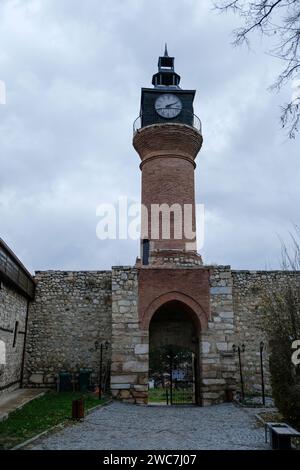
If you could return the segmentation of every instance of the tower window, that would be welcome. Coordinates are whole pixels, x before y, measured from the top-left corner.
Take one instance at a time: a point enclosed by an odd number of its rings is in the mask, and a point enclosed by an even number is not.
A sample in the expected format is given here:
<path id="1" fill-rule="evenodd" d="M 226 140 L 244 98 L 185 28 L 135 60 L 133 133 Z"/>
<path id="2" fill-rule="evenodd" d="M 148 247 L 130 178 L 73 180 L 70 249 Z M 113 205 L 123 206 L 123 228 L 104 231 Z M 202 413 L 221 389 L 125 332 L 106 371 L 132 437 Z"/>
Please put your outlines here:
<path id="1" fill-rule="evenodd" d="M 142 242 L 142 264 L 144 265 L 148 265 L 149 263 L 149 247 L 150 249 L 149 239 L 143 239 Z"/>
<path id="2" fill-rule="evenodd" d="M 19 323 L 17 320 L 15 323 L 14 334 L 13 343 L 13 347 L 17 346 L 16 345 L 17 336 Z"/>

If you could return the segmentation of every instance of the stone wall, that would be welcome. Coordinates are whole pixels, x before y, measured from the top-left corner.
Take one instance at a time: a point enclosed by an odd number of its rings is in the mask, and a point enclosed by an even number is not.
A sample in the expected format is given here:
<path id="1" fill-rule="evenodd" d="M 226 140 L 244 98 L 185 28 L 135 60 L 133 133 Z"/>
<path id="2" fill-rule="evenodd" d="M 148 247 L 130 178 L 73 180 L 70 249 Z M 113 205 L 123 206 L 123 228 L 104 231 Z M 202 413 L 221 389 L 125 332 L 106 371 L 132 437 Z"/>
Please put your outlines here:
<path id="1" fill-rule="evenodd" d="M 81 368 L 92 370 L 92 381 L 98 384 L 99 358 L 99 352 L 94 345 L 96 341 L 103 342 L 107 341 L 111 342 L 111 271 L 96 271 L 92 272 L 80 271 L 76 272 L 62 271 L 37 271 L 35 278 L 37 283 L 35 299 L 29 309 L 27 342 L 26 349 L 24 379 L 25 384 L 30 387 L 55 387 L 58 373 L 63 370 L 75 373 Z M 104 351 L 104 365 L 110 358 L 110 347 Z"/>
<path id="2" fill-rule="evenodd" d="M 27 304 L 27 299 L 5 283 L 0 281 L 0 340 L 5 344 L 5 358 L 6 364 L 0 364 L 0 394 L 19 387 L 20 383 L 22 367 L 22 363 L 25 335 Z"/>
<path id="3" fill-rule="evenodd" d="M 173 299 L 186 303 L 199 317 L 201 325 L 200 338 L 201 394 L 203 406 L 224 401 L 227 390 L 239 389 L 239 378 L 237 356 L 232 349 L 233 344 L 245 344 L 245 351 L 242 355 L 245 388 L 247 393 L 261 392 L 259 341 L 265 341 L 264 360 L 266 391 L 270 392 L 267 342 L 264 334 L 260 307 L 266 291 L 282 287 L 290 281 L 300 283 L 300 272 L 266 271 L 232 271 L 229 266 L 178 268 L 139 268 L 122 266 L 112 268 L 112 271 L 80 272 L 48 271 L 36 273 L 36 296 L 29 309 L 27 343 L 25 359 L 24 382 L 29 387 L 55 387 L 58 372 L 64 370 L 75 372 L 84 367 L 92 370 L 92 380 L 98 384 L 99 352 L 95 347 L 95 342 L 110 341 L 111 347 L 104 354 L 104 362 L 111 360 L 111 389 L 113 397 L 132 403 L 147 403 L 149 347 L 149 322 L 153 313 L 160 305 Z M 3 284 L 0 293 L 0 326 L 10 331 L 0 331 L 11 346 L 15 321 L 20 321 L 16 347 L 8 349 L 9 367 L 1 378 L 1 384 L 19 380 L 24 336 L 27 300 Z M 144 315 L 150 304 L 153 308 L 151 316 Z"/>
<path id="4" fill-rule="evenodd" d="M 271 393 L 270 384 L 270 379 L 268 359 L 268 344 L 263 328 L 261 305 L 266 292 L 270 292 L 288 285 L 289 282 L 300 284 L 300 272 L 278 271 L 244 271 L 232 271 L 233 289 L 234 325 L 237 344 L 245 344 L 245 351 L 242 355 L 242 361 L 246 393 L 257 393 L 261 391 L 260 353 L 260 341 L 264 342 L 263 360 L 264 366 L 265 383 L 267 393 Z"/>
<path id="5" fill-rule="evenodd" d="M 111 377 L 111 389 L 113 397 L 129 403 L 147 403 L 148 377 L 148 336 L 149 338 L 148 330 L 140 328 L 138 310 L 138 270 L 131 267 L 112 267 L 112 354 Z"/>
<path id="6" fill-rule="evenodd" d="M 211 268 L 210 275 L 210 317 L 207 330 L 202 332 L 201 337 L 201 353 L 200 362 L 201 366 L 202 398 L 202 402 L 203 406 L 224 402 L 226 390 L 235 390 L 236 384 L 236 360 L 235 356 L 232 352 L 232 345 L 234 341 L 234 330 L 233 317 L 234 319 L 232 292 L 232 279 L 230 266 L 220 266 Z"/>

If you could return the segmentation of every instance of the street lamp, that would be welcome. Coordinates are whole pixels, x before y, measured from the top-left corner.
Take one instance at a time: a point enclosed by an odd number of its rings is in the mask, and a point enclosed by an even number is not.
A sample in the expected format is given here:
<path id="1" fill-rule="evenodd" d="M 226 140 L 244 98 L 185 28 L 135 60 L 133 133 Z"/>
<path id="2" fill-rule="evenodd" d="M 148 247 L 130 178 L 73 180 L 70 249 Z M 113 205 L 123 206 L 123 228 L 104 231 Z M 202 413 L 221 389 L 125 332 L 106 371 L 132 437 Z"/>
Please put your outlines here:
<path id="1" fill-rule="evenodd" d="M 264 378 L 263 361 L 263 354 L 264 344 L 262 340 L 260 343 L 260 361 L 261 375 L 262 399 L 263 406 L 265 406 L 265 393 Z"/>
<path id="2" fill-rule="evenodd" d="M 99 385 L 98 396 L 100 401 L 102 397 L 102 374 L 103 356 L 103 345 L 106 351 L 107 350 L 110 343 L 107 341 L 104 342 L 106 343 L 99 343 L 99 341 L 97 339 L 95 342 L 95 348 L 96 350 L 100 349 L 100 356 L 99 375 Z"/>
<path id="3" fill-rule="evenodd" d="M 244 392 L 244 385 L 242 369 L 241 356 L 241 352 L 242 354 L 245 350 L 245 346 L 244 344 L 236 346 L 234 343 L 232 347 L 234 353 L 238 352 L 239 364 L 240 377 L 241 389 L 241 397 L 243 402 L 245 397 Z"/>

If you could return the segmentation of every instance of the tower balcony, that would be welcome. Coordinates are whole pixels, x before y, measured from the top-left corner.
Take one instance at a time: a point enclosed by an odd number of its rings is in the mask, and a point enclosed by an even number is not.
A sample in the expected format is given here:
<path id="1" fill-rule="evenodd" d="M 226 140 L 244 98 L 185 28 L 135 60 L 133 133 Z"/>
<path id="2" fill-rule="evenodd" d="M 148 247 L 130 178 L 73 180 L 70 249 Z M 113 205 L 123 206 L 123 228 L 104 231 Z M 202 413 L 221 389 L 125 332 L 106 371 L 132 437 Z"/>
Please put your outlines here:
<path id="1" fill-rule="evenodd" d="M 133 124 L 133 135 L 135 135 L 140 129 L 150 125 L 161 124 L 171 125 L 175 124 L 179 124 L 188 126 L 199 132 L 200 135 L 202 135 L 202 126 L 200 118 L 196 115 L 189 111 L 183 109 L 177 117 L 173 118 L 171 116 L 167 119 L 161 118 L 158 114 L 156 110 L 142 114 L 136 118 Z M 172 112 L 173 110 L 172 108 L 168 111 Z"/>

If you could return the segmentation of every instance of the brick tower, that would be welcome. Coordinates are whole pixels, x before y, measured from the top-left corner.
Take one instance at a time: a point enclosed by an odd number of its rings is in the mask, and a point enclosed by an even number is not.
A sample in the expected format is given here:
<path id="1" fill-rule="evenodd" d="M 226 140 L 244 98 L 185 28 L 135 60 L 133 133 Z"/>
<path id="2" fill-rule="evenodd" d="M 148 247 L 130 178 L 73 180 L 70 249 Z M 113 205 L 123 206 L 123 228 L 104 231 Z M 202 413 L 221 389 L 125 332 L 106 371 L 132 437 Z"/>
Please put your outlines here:
<path id="1" fill-rule="evenodd" d="M 164 55 L 158 58 L 158 71 L 152 78 L 153 88 L 142 88 L 140 116 L 135 123 L 133 145 L 141 158 L 142 188 L 141 255 L 136 264 L 138 271 L 138 312 L 140 329 L 147 333 L 149 348 L 149 363 L 148 378 L 157 377 L 158 373 L 151 357 L 160 357 L 160 362 L 163 363 L 172 355 L 178 359 L 181 353 L 186 358 L 190 354 L 193 371 L 193 403 L 201 404 L 199 339 L 200 333 L 206 329 L 209 316 L 209 270 L 203 266 L 201 256 L 197 253 L 196 242 L 195 196 L 194 181 L 195 159 L 202 145 L 201 121 L 194 114 L 193 105 L 195 90 L 184 90 L 179 87 L 180 77 L 174 70 L 174 57 L 169 57 L 166 46 Z M 185 377 L 183 361 L 176 366 L 176 373 Z M 172 384 L 169 392 L 172 394 Z"/>
<path id="2" fill-rule="evenodd" d="M 199 119 L 194 115 L 193 102 L 195 94 L 195 90 L 183 90 L 179 87 L 180 77 L 174 70 L 174 57 L 169 57 L 166 47 L 164 55 L 158 59 L 158 72 L 153 77 L 152 82 L 154 88 L 142 88 L 140 116 L 135 124 L 135 130 L 133 144 L 141 159 L 140 167 L 142 172 L 142 195 L 141 260 L 142 265 L 157 265 L 174 263 L 178 265 L 202 264 L 201 258 L 196 251 L 196 236 L 194 176 L 195 159 L 202 145 L 201 124 Z"/>
<path id="3" fill-rule="evenodd" d="M 112 272 L 112 347 L 111 388 L 113 397 L 131 403 L 148 403 L 155 398 L 162 402 L 204 405 L 222 402 L 225 397 L 225 390 L 234 388 L 235 363 L 230 350 L 233 330 L 232 280 L 228 268 L 204 266 L 196 248 L 196 233 L 194 175 L 195 159 L 202 145 L 201 121 L 194 115 L 193 105 L 195 90 L 184 90 L 179 87 L 180 79 L 174 68 L 174 57 L 170 57 L 166 49 L 158 61 L 158 71 L 152 78 L 153 88 L 142 88 L 140 114 L 134 125 L 133 146 L 141 158 L 142 192 L 141 251 L 134 267 L 113 267 Z"/>

